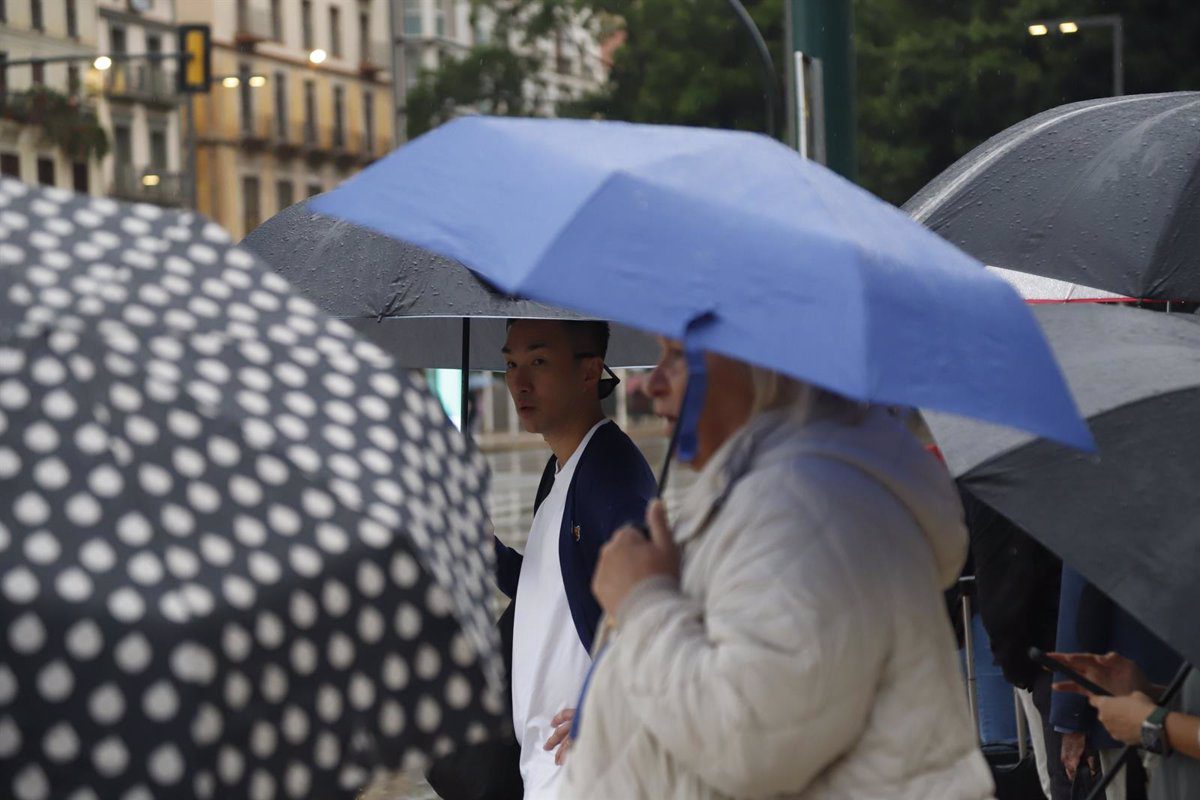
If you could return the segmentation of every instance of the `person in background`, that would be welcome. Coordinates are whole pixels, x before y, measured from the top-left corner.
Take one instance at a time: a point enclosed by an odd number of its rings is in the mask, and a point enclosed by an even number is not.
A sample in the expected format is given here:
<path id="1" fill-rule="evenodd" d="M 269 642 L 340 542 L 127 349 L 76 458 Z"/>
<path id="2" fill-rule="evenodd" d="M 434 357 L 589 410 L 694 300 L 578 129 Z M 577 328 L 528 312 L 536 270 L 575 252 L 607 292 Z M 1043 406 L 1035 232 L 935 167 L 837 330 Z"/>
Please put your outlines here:
<path id="1" fill-rule="evenodd" d="M 708 384 L 695 430 L 698 445 L 691 466 L 699 471 L 671 527 L 661 501 L 652 502 L 646 517 L 651 539 L 631 526 L 618 531 L 602 552 L 593 587 L 610 624 L 577 711 L 577 735 L 567 759 L 563 795 L 574 800 L 674 800 L 766 797 L 979 800 L 993 796 L 989 769 L 975 742 L 942 590 L 957 578 L 967 550 L 960 503 L 947 473 L 885 408 L 867 406 L 728 357 L 708 353 Z M 657 413 L 677 421 L 689 375 L 681 343 L 663 339 L 663 354 L 649 382 Z"/>
<path id="2" fill-rule="evenodd" d="M 1063 565 L 1056 651 L 1102 653 L 1113 651 L 1124 653 L 1156 682 L 1167 682 L 1181 664 L 1178 655 L 1070 567 Z M 1073 778 L 1085 750 L 1092 746 L 1098 753 L 1103 771 L 1110 771 L 1119 755 L 1122 744 L 1108 735 L 1086 698 L 1075 693 L 1054 691 L 1051 702 L 1051 723 L 1062 735 L 1062 760 L 1067 774 Z M 1145 797 L 1145 773 L 1135 764 L 1122 779 L 1115 780 L 1106 791 L 1107 800 L 1134 800 Z"/>
<path id="3" fill-rule="evenodd" d="M 657 486 L 652 472 L 638 448 L 601 410 L 601 399 L 615 388 L 616 378 L 604 378 L 609 329 L 606 322 L 546 320 L 511 320 L 502 352 L 506 362 L 506 382 L 524 430 L 541 435 L 552 452 L 539 487 L 537 507 L 523 555 L 495 540 L 498 587 L 513 600 L 511 680 L 514 730 L 520 747 L 519 766 L 526 800 L 551 800 L 559 796 L 559 744 L 571 722 L 572 710 L 591 662 L 590 651 L 602 610 L 590 588 L 600 550 L 615 530 L 632 520 L 641 520 Z"/>
<path id="4" fill-rule="evenodd" d="M 1051 800 L 1071 800 L 1071 781 L 1067 776 L 1060 758 L 1061 736 L 1050 723 L 1052 676 L 1028 657 L 1030 646 L 1049 652 L 1055 648 L 1060 590 L 1061 561 L 1016 525 L 965 490 L 961 491 L 975 572 L 977 605 L 995 662 L 1008 682 L 1018 688 L 1021 704 L 1029 723 L 1031 739 L 1043 792 Z"/>
<path id="5" fill-rule="evenodd" d="M 1112 693 L 1113 697 L 1094 696 L 1072 681 L 1065 681 L 1054 684 L 1054 690 L 1079 694 L 1087 698 L 1108 734 L 1121 743 L 1140 747 L 1157 757 L 1151 763 L 1149 782 L 1151 800 L 1191 800 L 1200 796 L 1200 715 L 1200 679 L 1194 669 L 1190 672 L 1177 699 L 1166 707 L 1160 707 L 1153 698 L 1162 696 L 1164 687 L 1151 681 L 1135 662 L 1114 652 L 1102 656 L 1085 653 L 1053 653 L 1075 671 Z"/>

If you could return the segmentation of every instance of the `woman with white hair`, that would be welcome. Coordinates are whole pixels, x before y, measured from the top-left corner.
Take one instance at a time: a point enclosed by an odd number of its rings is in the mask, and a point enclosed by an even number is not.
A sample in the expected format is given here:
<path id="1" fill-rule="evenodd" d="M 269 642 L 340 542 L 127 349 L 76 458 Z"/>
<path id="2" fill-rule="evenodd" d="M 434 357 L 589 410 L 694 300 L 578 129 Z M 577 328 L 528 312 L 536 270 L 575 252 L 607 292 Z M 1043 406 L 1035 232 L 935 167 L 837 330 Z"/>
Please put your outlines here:
<path id="1" fill-rule="evenodd" d="M 631 527 L 618 532 L 603 549 L 592 587 L 612 627 L 587 684 L 567 762 L 563 798 L 609 800 L 719 798 L 907 798 L 913 800 L 976 800 L 992 796 L 992 779 L 974 737 L 941 589 L 956 579 L 966 555 L 966 538 L 959 501 L 947 473 L 887 410 L 860 404 L 724 356 L 708 354 L 708 387 L 696 429 L 697 453 L 690 465 L 700 472 L 670 528 L 661 502 L 648 509 L 649 541 Z M 663 339 L 663 355 L 648 383 L 657 414 L 676 420 L 687 381 L 687 365 L 681 343 Z"/>

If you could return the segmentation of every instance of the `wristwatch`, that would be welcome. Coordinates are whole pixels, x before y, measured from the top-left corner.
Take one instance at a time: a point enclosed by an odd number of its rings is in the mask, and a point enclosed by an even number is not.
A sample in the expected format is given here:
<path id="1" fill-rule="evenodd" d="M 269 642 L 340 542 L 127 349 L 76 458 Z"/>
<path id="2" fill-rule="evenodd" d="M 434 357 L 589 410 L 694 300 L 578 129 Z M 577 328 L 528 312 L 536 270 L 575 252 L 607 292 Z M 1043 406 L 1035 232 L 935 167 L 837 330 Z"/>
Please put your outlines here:
<path id="1" fill-rule="evenodd" d="M 1143 721 L 1140 734 L 1142 747 L 1148 752 L 1163 756 L 1169 755 L 1170 749 L 1164 724 L 1165 719 L 1169 712 L 1167 708 L 1159 706 Z"/>

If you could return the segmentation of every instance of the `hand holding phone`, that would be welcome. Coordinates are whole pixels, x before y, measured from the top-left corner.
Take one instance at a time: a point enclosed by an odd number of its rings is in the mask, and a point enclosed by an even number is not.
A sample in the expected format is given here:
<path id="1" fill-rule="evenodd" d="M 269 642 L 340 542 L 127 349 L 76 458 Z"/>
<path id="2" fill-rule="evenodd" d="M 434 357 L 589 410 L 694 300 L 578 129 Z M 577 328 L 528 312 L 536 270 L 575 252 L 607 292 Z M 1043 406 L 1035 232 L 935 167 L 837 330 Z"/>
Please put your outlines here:
<path id="1" fill-rule="evenodd" d="M 1058 659 L 1051 657 L 1039 648 L 1031 647 L 1028 652 L 1030 659 L 1049 671 L 1060 673 L 1091 693 L 1100 696 L 1112 696 L 1111 692 L 1086 678 Z"/>

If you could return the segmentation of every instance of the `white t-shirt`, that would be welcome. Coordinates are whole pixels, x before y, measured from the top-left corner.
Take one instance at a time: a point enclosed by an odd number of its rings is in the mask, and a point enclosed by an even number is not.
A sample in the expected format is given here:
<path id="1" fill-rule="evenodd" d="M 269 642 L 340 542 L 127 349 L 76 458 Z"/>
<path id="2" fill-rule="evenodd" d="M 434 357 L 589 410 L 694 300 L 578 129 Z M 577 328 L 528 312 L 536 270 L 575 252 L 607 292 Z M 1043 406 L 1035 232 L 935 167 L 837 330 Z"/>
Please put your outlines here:
<path id="1" fill-rule="evenodd" d="M 560 533 L 566 498 L 576 466 L 596 430 L 609 420 L 602 420 L 587 433 L 576 450 L 556 474 L 553 486 L 535 514 L 524 553 L 516 599 L 513 641 L 512 680 L 512 701 L 514 728 L 521 747 L 520 770 L 524 780 L 524 800 L 556 800 L 561 769 L 554 763 L 554 752 L 542 748 L 553 732 L 551 721 L 560 710 L 574 708 L 591 661 L 580 640 L 572 618 L 562 578 L 559 551 Z"/>

